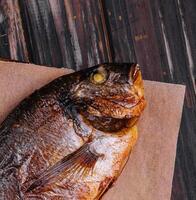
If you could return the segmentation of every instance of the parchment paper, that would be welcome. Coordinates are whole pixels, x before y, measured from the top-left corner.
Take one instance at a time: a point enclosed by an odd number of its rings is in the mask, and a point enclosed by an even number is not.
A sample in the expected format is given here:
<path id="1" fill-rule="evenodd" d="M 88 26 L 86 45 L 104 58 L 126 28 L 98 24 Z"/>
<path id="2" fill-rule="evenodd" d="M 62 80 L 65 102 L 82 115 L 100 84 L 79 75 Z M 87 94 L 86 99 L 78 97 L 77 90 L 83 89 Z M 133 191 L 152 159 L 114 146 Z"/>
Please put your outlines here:
<path id="1" fill-rule="evenodd" d="M 147 101 L 147 106 L 138 124 L 139 138 L 137 143 L 130 156 L 130 158 L 123 172 L 117 181 L 114 187 L 109 190 L 104 197 L 103 200 L 170 200 L 174 168 L 176 152 L 176 147 L 181 118 L 184 96 L 185 90 L 185 86 L 181 85 L 171 84 L 149 81 L 145 81 L 145 94 Z"/>
<path id="2" fill-rule="evenodd" d="M 169 200 L 170 198 L 176 151 L 176 147 L 177 139 L 181 118 L 185 88 L 184 86 L 150 81 L 145 81 L 145 94 L 148 105 L 141 118 L 139 124 L 139 138 L 137 143 L 131 154 L 130 158 L 123 172 L 115 184 L 103 197 L 104 200 Z M 59 76 L 70 72 L 72 70 L 51 68 L 29 64 L 25 64 L 21 63 L 0 61 L 0 122 L 4 119 L 9 112 L 25 97 L 26 97 L 36 89 L 37 89 Z"/>

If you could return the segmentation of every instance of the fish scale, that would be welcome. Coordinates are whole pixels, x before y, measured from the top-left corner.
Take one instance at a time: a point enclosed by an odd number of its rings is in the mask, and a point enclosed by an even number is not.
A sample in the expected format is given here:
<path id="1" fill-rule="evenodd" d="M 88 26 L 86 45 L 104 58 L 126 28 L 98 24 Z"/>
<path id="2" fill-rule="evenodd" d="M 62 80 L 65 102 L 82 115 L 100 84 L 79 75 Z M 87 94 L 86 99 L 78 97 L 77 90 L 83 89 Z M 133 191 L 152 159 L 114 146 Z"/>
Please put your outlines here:
<path id="1" fill-rule="evenodd" d="M 2 124 L 0 130 L 0 199 L 6 200 L 21 199 L 26 200 L 41 199 L 56 200 L 54 199 L 77 200 L 87 200 L 100 199 L 104 193 L 115 181 L 121 172 L 137 139 L 137 122 L 145 106 L 145 101 L 141 73 L 137 64 L 122 63 L 122 64 L 109 63 L 98 65 L 84 70 L 60 77 L 35 92 L 29 97 L 25 99 L 12 111 Z"/>

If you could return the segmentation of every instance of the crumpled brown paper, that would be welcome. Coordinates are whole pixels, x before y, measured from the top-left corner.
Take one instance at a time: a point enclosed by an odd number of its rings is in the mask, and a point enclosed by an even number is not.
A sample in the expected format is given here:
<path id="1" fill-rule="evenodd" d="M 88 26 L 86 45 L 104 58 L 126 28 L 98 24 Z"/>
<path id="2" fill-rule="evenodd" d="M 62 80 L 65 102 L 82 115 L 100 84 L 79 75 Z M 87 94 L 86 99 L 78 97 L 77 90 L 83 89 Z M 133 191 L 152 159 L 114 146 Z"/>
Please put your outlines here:
<path id="1" fill-rule="evenodd" d="M 176 151 L 177 138 L 180 125 L 183 102 L 185 90 L 185 86 L 149 81 L 145 81 L 145 94 L 147 101 L 147 107 L 139 122 L 139 138 L 137 143 L 131 154 L 130 158 L 123 172 L 113 187 L 104 195 L 103 200 L 169 200 L 170 198 Z M 21 63 L 0 61 L 0 123 L 4 119 L 9 112 L 25 97 L 26 97 L 34 91 L 57 77 L 70 72 L 72 70 L 51 68 L 29 64 L 25 64 Z"/>

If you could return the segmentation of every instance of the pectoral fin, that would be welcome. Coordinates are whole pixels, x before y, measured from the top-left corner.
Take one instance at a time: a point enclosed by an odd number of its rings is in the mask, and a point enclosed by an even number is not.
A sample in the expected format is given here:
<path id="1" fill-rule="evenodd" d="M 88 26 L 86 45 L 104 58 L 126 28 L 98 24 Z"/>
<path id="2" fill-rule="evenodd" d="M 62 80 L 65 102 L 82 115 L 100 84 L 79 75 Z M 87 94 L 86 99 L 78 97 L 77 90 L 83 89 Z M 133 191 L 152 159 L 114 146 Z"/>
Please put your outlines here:
<path id="1" fill-rule="evenodd" d="M 89 143 L 86 143 L 76 151 L 65 157 L 58 162 L 40 175 L 27 189 L 26 192 L 29 192 L 39 187 L 41 187 L 48 183 L 52 180 L 58 180 L 58 176 L 63 173 L 63 179 L 68 179 L 68 180 L 77 174 L 77 178 L 80 178 L 86 176 L 90 173 L 92 173 L 92 171 L 96 163 L 96 162 L 100 155 L 96 155 L 92 152 L 91 152 Z"/>

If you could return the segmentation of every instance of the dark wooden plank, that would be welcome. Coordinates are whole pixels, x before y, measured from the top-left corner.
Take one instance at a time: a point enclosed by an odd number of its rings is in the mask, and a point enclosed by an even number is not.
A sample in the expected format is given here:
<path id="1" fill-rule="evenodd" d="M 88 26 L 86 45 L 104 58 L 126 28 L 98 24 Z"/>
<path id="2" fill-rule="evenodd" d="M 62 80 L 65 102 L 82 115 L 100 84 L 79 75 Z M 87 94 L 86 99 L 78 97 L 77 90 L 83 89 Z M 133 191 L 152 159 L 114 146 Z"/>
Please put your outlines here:
<path id="1" fill-rule="evenodd" d="M 18 2 L 18 0 L 11 0 L 7 1 L 5 0 L 1 0 L 0 3 L 0 57 L 23 61 L 28 62 L 28 54 L 25 39 L 22 25 L 21 20 L 20 12 Z"/>
<path id="2" fill-rule="evenodd" d="M 6 17 L 4 12 L 5 12 L 2 8 L 2 4 L 0 4 L 0 57 L 7 58 L 11 57 L 10 56 L 9 46 L 8 35 L 8 21 Z"/>
<path id="3" fill-rule="evenodd" d="M 134 49 L 133 42 L 131 35 L 131 27 L 129 23 L 128 14 L 126 9 L 126 5 L 124 0 L 119 1 L 119 0 L 115 1 L 103 1 L 105 11 L 106 21 L 110 38 L 111 42 L 112 51 L 115 63 L 116 62 L 121 62 L 119 61 L 130 62 L 134 62 L 136 61 Z"/>
<path id="4" fill-rule="evenodd" d="M 28 39 L 30 42 L 29 48 L 31 53 L 31 59 L 34 63 L 60 67 L 65 66 L 77 69 L 95 65 L 95 64 L 108 61 L 107 49 L 105 45 L 104 37 L 101 19 L 99 3 L 98 1 L 72 0 L 65 1 L 61 0 L 44 0 L 40 1 L 30 0 L 28 1 L 20 0 L 20 6 L 23 13 L 23 19 L 24 25 L 28 31 Z"/>
<path id="5" fill-rule="evenodd" d="M 183 167 L 183 166 L 180 161 L 179 156 L 176 157 L 176 158 L 174 174 L 173 183 L 171 198 L 171 200 L 188 200 L 188 196 L 186 187 L 182 171 Z M 178 146 L 179 148 L 179 145 Z"/>
<path id="6" fill-rule="evenodd" d="M 193 60 L 191 63 L 191 66 L 194 73 L 194 78 L 196 78 L 196 66 L 193 64 L 196 63 L 196 36 L 195 38 L 196 32 L 196 11 L 195 13 L 196 7 L 196 1 L 194 0 L 178 0 L 177 3 L 181 13 L 181 17 L 184 22 L 184 28 L 187 39 L 187 46 L 189 51 L 190 61 Z"/>
<path id="7" fill-rule="evenodd" d="M 186 97 L 187 103 L 191 107 L 196 104 L 195 103 L 194 85 L 193 83 L 190 66 L 192 61 L 189 60 L 190 52 L 188 52 L 188 48 L 186 42 L 186 37 L 183 26 L 182 21 L 182 19 L 180 15 L 180 9 L 178 5 L 177 5 L 175 1 L 172 2 L 168 1 L 159 1 L 159 4 L 157 4 L 157 13 L 158 11 L 160 16 L 159 20 L 162 25 L 164 28 L 163 36 L 166 40 L 167 46 L 165 44 L 165 47 L 167 55 L 168 60 L 172 63 L 168 65 L 172 74 L 172 81 L 176 83 L 183 83 L 187 85 L 187 95 Z M 169 52 L 168 54 L 167 52 L 168 50 Z"/>
<path id="8" fill-rule="evenodd" d="M 175 171 L 174 175 L 172 192 L 171 199 L 174 200 L 179 200 L 183 199 L 194 200 L 196 199 L 196 183 L 195 176 L 196 178 L 195 156 L 196 154 L 195 149 L 196 137 L 195 139 L 196 127 L 195 122 L 196 117 L 196 113 L 195 110 L 188 108 L 184 105 L 184 110 L 183 112 L 181 126 L 178 141 L 177 155 L 176 160 Z"/>
<path id="9" fill-rule="evenodd" d="M 184 193 L 187 193 L 186 198 L 183 199 L 196 199 L 196 183 L 195 178 L 196 172 L 195 165 L 196 161 L 195 157 L 196 153 L 195 149 L 196 139 L 195 132 L 196 134 L 196 126 L 195 122 L 196 116 L 196 107 L 194 99 L 195 95 L 195 87 L 196 67 L 195 62 L 196 64 L 196 40 L 195 36 L 196 32 L 196 15 L 195 11 L 196 7 L 196 1 L 192 0 L 188 1 L 183 1 L 179 0 L 175 2 L 178 8 L 180 20 L 182 24 L 184 39 L 185 37 L 185 47 L 187 51 L 188 55 L 188 65 L 190 74 L 189 79 L 192 79 L 193 85 L 193 89 L 188 93 L 193 96 L 188 102 L 188 109 L 187 106 L 184 110 L 183 121 L 181 130 L 183 130 L 188 133 L 184 135 L 182 131 L 181 131 L 178 143 L 178 151 L 177 149 L 178 155 L 175 169 L 176 168 L 173 181 L 172 200 L 176 199 L 180 199 L 180 193 L 183 198 L 184 188 L 187 190 Z M 182 190 L 177 191 L 176 188 L 180 185 L 184 186 L 180 188 Z M 179 178 L 186 180 L 184 181 L 179 181 Z M 174 197 L 178 196 L 178 198 Z"/>
<path id="10" fill-rule="evenodd" d="M 160 65 L 161 61 L 160 56 L 158 53 L 158 49 L 157 40 L 155 36 L 155 31 L 152 22 L 152 18 L 149 11 L 149 2 L 145 2 L 142 0 L 133 0 L 129 1 L 123 0 L 113 0 L 111 1 L 105 1 L 105 7 L 107 11 L 107 16 L 110 27 L 110 34 L 114 41 L 113 45 L 115 53 L 115 61 L 133 61 L 137 60 L 141 67 L 145 69 L 143 72 L 144 78 L 152 80 L 163 80 L 163 73 L 160 73 L 162 70 Z M 149 57 L 149 51 L 150 52 L 151 59 Z"/>
<path id="11" fill-rule="evenodd" d="M 196 63 L 195 44 L 196 19 L 194 10 L 196 2 L 193 0 L 189 1 L 177 0 L 172 1 L 168 0 L 160 0 L 156 1 L 152 0 L 126 0 L 122 1 L 114 0 L 104 2 L 108 15 L 109 30 L 111 37 L 116 41 L 112 43 L 114 51 L 119 53 L 115 53 L 115 60 L 122 61 L 123 55 L 135 55 L 136 60 L 143 68 L 144 78 L 169 82 L 184 84 L 186 84 L 187 88 L 181 126 L 179 135 L 177 153 L 171 200 L 184 199 L 196 199 L 196 182 L 194 177 L 196 177 L 196 149 L 194 148 L 196 145 L 196 103 L 194 75 Z M 117 39 L 120 32 L 122 33 L 128 32 L 131 39 L 124 37 L 125 48 L 121 48 L 121 41 Z M 113 12 L 122 19 L 126 21 L 128 15 L 128 22 L 125 22 L 124 26 L 119 24 L 117 21 L 117 17 L 111 17 L 115 14 Z M 120 7 L 124 7 L 124 11 L 119 10 Z M 134 51 L 132 48 L 134 45 Z"/>
<path id="12" fill-rule="evenodd" d="M 195 169 L 196 159 L 195 157 L 196 153 L 196 149 L 194 148 L 196 144 L 196 134 L 195 136 L 196 126 L 195 122 L 196 118 L 196 100 L 195 96 L 194 83 L 192 71 L 192 66 L 196 64 L 192 58 L 193 54 L 192 53 L 193 49 L 188 45 L 189 38 L 186 31 L 186 24 L 184 21 L 182 14 L 181 6 L 179 5 L 179 1 L 165 1 L 159 1 L 157 5 L 157 10 L 160 16 L 160 22 L 165 29 L 164 33 L 163 33 L 168 44 L 167 50 L 169 50 L 170 61 L 172 66 L 169 67 L 172 72 L 172 79 L 174 83 L 179 83 L 186 84 L 187 88 L 184 109 L 178 142 L 177 157 L 178 162 L 176 162 L 172 194 L 172 199 L 179 199 L 178 196 L 179 195 L 178 191 L 181 191 L 181 198 L 184 196 L 185 199 L 196 199 L 196 180 L 192 178 L 196 176 L 196 167 Z M 177 177 L 180 173 L 182 181 L 180 183 L 176 181 Z"/>

